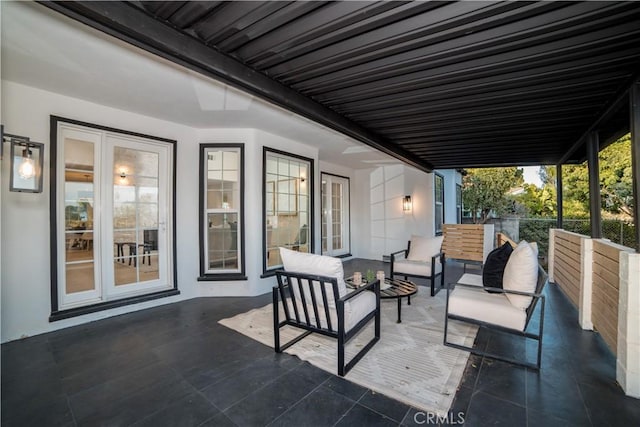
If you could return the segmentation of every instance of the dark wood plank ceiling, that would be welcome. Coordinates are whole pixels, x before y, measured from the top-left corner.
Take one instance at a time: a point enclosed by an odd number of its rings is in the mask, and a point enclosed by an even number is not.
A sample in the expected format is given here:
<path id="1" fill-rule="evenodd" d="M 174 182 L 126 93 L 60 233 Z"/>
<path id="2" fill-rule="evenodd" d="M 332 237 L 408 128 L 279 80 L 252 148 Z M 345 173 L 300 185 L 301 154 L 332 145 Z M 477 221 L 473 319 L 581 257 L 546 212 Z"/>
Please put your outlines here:
<path id="1" fill-rule="evenodd" d="M 640 2 L 360 2 L 356 1 L 336 2 L 218 2 L 214 1 L 172 2 L 144 1 L 120 4 L 168 27 L 178 41 L 187 34 L 215 54 L 237 60 L 248 72 L 264 75 L 289 91 L 259 90 L 242 83 L 243 77 L 217 72 L 227 81 L 335 128 L 382 149 L 425 169 L 557 163 L 562 159 L 571 162 L 584 160 L 584 150 L 579 141 L 597 124 L 603 144 L 628 128 L 628 105 L 623 95 L 640 70 Z M 162 46 L 154 45 L 150 35 L 113 13 L 99 13 L 95 7 L 59 2 L 54 8 L 68 14 L 70 10 L 114 31 L 161 52 Z M 301 103 L 286 101 L 299 95 L 320 105 L 316 108 L 296 108 Z M 182 63 L 192 63 L 185 55 L 173 54 Z M 597 121 L 608 110 L 607 120 Z"/>

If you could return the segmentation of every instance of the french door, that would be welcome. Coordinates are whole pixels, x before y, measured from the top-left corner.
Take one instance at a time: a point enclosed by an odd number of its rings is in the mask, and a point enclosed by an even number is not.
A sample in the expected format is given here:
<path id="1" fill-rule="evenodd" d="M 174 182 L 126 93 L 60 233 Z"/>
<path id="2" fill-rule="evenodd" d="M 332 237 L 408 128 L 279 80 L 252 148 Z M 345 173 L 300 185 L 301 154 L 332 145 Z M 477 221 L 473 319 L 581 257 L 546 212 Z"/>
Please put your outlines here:
<path id="1" fill-rule="evenodd" d="M 322 221 L 322 242 L 321 244 L 322 254 L 336 256 L 350 254 L 349 199 L 349 178 L 323 173 L 321 179 Z"/>
<path id="2" fill-rule="evenodd" d="M 173 288 L 172 273 L 173 264 L 171 251 L 173 191 L 171 187 L 173 145 L 169 143 L 72 124 L 58 123 L 56 184 L 57 190 L 57 277 L 58 309 L 63 310 L 141 295 Z"/>

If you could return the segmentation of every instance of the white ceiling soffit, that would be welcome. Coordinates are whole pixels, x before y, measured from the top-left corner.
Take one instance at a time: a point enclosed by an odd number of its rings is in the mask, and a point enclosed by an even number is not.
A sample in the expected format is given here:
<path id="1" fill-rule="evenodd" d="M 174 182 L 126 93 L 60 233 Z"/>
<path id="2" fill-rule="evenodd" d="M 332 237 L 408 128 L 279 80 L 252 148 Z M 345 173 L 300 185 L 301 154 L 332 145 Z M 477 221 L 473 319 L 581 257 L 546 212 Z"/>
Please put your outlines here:
<path id="1" fill-rule="evenodd" d="M 23 2 L 1 2 L 2 12 L 2 78 L 11 81 L 57 93 L 198 128 L 258 128 L 270 133 L 318 147 L 321 160 L 353 168 L 371 168 L 373 164 L 399 161 L 334 131 L 202 75 L 196 73 L 76 22 L 35 3 Z"/>

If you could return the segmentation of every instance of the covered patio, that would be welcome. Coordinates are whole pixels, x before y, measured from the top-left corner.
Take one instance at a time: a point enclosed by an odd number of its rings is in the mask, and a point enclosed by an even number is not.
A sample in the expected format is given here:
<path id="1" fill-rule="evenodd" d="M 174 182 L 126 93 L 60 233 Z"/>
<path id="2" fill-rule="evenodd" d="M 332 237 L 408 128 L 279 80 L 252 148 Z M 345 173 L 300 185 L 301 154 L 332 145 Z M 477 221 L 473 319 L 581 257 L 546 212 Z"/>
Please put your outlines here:
<path id="1" fill-rule="evenodd" d="M 116 317 L 2 345 L 2 425 L 28 426 L 80 425 L 219 426 L 303 425 L 326 426 L 402 426 L 429 425 L 426 413 L 330 374 L 287 354 L 275 354 L 272 349 L 219 324 L 219 320 L 269 303 L 270 295 L 249 298 L 199 298 Z M 523 426 L 613 426 L 636 425 L 640 420 L 640 408 L 637 399 L 627 397 L 616 383 L 615 359 L 600 335 L 580 329 L 577 320 L 577 311 L 556 284 L 546 287 L 547 301 L 542 369 L 540 373 L 478 356 L 470 357 L 445 425 L 464 422 L 468 426 L 504 425 Z M 522 352 L 523 348 L 508 337 L 483 331 L 478 336 L 475 345 L 495 351 Z M 389 268 L 383 262 L 354 259 L 345 262 L 345 273 L 370 268 Z M 447 282 L 454 282 L 462 273 L 462 267 L 453 266 L 447 273 Z M 430 292 L 425 281 L 419 292 Z"/>
<path id="2" fill-rule="evenodd" d="M 2 158 L 2 425 L 450 425 L 638 425 L 640 419 L 640 248 L 613 247 L 599 238 L 600 206 L 597 152 L 631 131 L 635 201 L 640 192 L 640 3 L 623 2 L 211 2 L 2 2 L 2 123 L 7 136 L 25 135 L 44 144 L 43 193 L 8 191 L 12 159 Z M 461 168 L 544 164 L 558 166 L 558 230 L 552 230 L 542 368 L 539 372 L 471 355 L 446 420 L 434 420 L 419 409 L 351 383 L 224 327 L 217 321 L 268 304 L 279 260 L 276 247 L 343 257 L 345 272 L 390 269 L 382 257 L 405 247 L 410 235 L 438 235 L 444 223 L 459 223 Z M 589 162 L 592 236 L 576 236 L 562 231 L 562 164 Z M 151 175 L 138 176 L 116 162 L 114 152 L 130 156 L 133 148 L 161 159 Z M 349 189 L 340 198 L 350 209 L 334 236 L 328 215 L 326 184 Z M 481 330 L 474 343 L 478 348 L 523 354 L 529 349 L 502 335 Z M 158 192 L 168 199 L 145 229 L 138 222 Z M 115 214 L 128 196 L 136 203 L 135 225 Z M 461 265 L 447 264 L 445 283 L 455 283 L 463 273 Z M 156 192 L 143 201 L 137 180 Z M 70 287 L 71 267 L 82 270 L 81 280 Z M 231 152 L 237 164 L 225 169 L 222 154 Z M 640 242 L 639 213 L 635 208 L 636 242 Z M 78 211 L 67 210 L 67 199 L 75 198 Z M 412 210 L 401 207 L 408 194 L 413 200 Z M 91 140 L 91 155 L 77 148 Z M 68 183 L 83 188 L 72 198 Z M 81 236 L 85 244 L 74 248 L 74 236 Z M 204 169 L 219 160 L 219 169 Z"/>

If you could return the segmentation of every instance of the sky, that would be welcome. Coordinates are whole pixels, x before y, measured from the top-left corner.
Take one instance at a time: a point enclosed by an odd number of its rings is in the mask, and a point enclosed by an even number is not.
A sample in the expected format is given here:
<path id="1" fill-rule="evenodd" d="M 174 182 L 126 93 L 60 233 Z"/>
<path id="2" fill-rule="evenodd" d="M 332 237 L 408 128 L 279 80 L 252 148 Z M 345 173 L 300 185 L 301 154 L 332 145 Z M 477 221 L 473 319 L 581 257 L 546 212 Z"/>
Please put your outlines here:
<path id="1" fill-rule="evenodd" d="M 524 172 L 523 176 L 526 183 L 533 184 L 539 187 L 542 187 L 542 182 L 539 176 L 539 172 L 540 166 L 524 166 L 522 168 Z"/>

